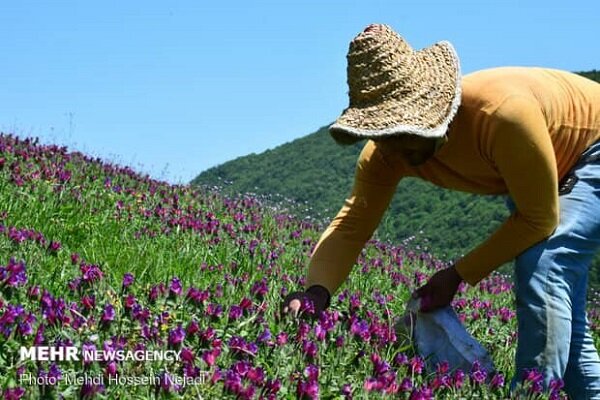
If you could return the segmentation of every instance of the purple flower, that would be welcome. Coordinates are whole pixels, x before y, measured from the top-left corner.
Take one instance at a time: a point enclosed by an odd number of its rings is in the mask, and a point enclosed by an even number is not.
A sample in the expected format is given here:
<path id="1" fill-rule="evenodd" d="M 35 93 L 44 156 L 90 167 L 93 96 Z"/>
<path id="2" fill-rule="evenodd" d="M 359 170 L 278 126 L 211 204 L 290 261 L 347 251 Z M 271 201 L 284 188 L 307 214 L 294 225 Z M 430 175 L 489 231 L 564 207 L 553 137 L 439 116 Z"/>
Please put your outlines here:
<path id="1" fill-rule="evenodd" d="M 369 341 L 370 340 L 370 336 L 369 325 L 367 321 L 361 320 L 354 320 L 351 325 L 350 330 L 351 334 L 352 334 L 361 338 L 365 341 Z"/>
<path id="2" fill-rule="evenodd" d="M 305 299 L 302 299 L 299 311 L 302 315 L 314 315 L 316 311 L 315 309 L 315 305 L 312 299 L 308 298 L 303 298 Z"/>
<path id="3" fill-rule="evenodd" d="M 81 297 L 81 302 L 84 308 L 90 310 L 94 308 L 96 303 L 95 302 L 95 296 L 93 295 L 87 296 L 89 295 L 85 295 Z"/>
<path id="4" fill-rule="evenodd" d="M 320 322 L 318 323 L 317 323 L 314 329 L 315 337 L 320 341 L 324 341 L 326 337 L 327 331 L 321 324 Z"/>
<path id="5" fill-rule="evenodd" d="M 62 170 L 58 171 L 58 179 L 61 183 L 65 183 L 69 181 L 70 180 L 72 175 L 71 171 L 65 170 Z"/>
<path id="6" fill-rule="evenodd" d="M 71 262 L 74 266 L 75 265 L 79 262 L 81 258 L 79 254 L 77 253 L 72 253 L 71 256 Z"/>
<path id="7" fill-rule="evenodd" d="M 423 359 L 418 356 L 414 356 L 416 357 L 411 358 L 408 365 L 409 365 L 409 370 L 414 374 L 420 374 L 423 370 L 425 364 Z"/>
<path id="8" fill-rule="evenodd" d="M 239 356 L 247 356 L 254 357 L 259 349 L 255 343 L 247 343 L 242 337 L 238 336 L 232 336 L 229 341 L 228 344 L 232 354 Z"/>
<path id="9" fill-rule="evenodd" d="M 267 282 L 266 278 L 263 278 L 262 280 L 255 283 L 254 284 L 251 289 L 251 293 L 256 296 L 261 301 L 268 292 L 268 289 Z"/>
<path id="10" fill-rule="evenodd" d="M 223 313 L 223 309 L 221 305 L 216 303 L 209 303 L 206 307 L 205 314 L 215 320 L 220 318 L 221 317 Z"/>
<path id="11" fill-rule="evenodd" d="M 367 392 L 374 391 L 381 391 L 384 387 L 385 383 L 381 380 L 377 378 L 371 377 L 370 377 L 364 382 L 363 386 L 364 388 Z"/>
<path id="12" fill-rule="evenodd" d="M 404 353 L 397 353 L 393 361 L 394 365 L 397 366 L 405 365 L 409 364 L 409 360 L 406 354 Z"/>
<path id="13" fill-rule="evenodd" d="M 137 301 L 134 295 L 132 294 L 128 294 L 125 298 L 124 304 L 124 308 L 128 310 L 134 309 L 133 308 L 136 304 L 137 306 Z"/>
<path id="14" fill-rule="evenodd" d="M 318 379 L 319 373 L 319 369 L 316 365 L 312 364 L 310 364 L 305 368 L 304 373 L 304 375 L 311 381 L 317 381 Z"/>
<path id="15" fill-rule="evenodd" d="M 60 321 L 64 315 L 64 300 L 60 299 L 54 299 L 46 289 L 44 291 L 40 300 L 40 305 L 42 309 L 42 313 L 43 317 L 47 319 L 49 324 L 53 324 Z"/>
<path id="16" fill-rule="evenodd" d="M 436 374 L 436 375 L 433 380 L 431 385 L 433 389 L 446 388 L 451 388 L 452 386 L 452 380 L 450 376 L 446 374 Z"/>
<path id="17" fill-rule="evenodd" d="M 103 343 L 103 350 L 106 352 L 113 352 L 117 350 L 117 347 L 115 342 L 111 339 L 109 340 L 105 340 Z"/>
<path id="18" fill-rule="evenodd" d="M 453 388 L 458 389 L 462 387 L 464 382 L 465 374 L 462 370 L 458 369 L 453 373 Z"/>
<path id="19" fill-rule="evenodd" d="M 232 305 L 229 311 L 229 320 L 234 321 L 235 321 L 241 318 L 243 314 L 243 310 L 240 306 L 234 305 Z"/>
<path id="20" fill-rule="evenodd" d="M 123 277 L 122 286 L 124 288 L 126 288 L 130 286 L 134 283 L 135 278 L 134 277 L 131 273 L 125 273 Z"/>
<path id="21" fill-rule="evenodd" d="M 388 363 L 381 359 L 381 357 L 376 353 L 372 353 L 370 358 L 373 365 L 373 375 L 378 376 L 379 376 L 386 374 L 389 370 L 390 372 L 390 366 Z"/>
<path id="22" fill-rule="evenodd" d="M 412 391 L 414 385 L 413 385 L 412 379 L 407 377 L 403 379 L 400 385 L 400 390 L 403 392 L 408 392 Z"/>
<path id="23" fill-rule="evenodd" d="M 311 379 L 309 376 L 308 381 L 299 381 L 297 388 L 297 395 L 299 399 L 319 399 L 319 388 L 317 379 Z M 317 368 L 311 365 L 310 365 L 305 369 L 305 375 L 307 371 L 311 367 Z"/>
<path id="24" fill-rule="evenodd" d="M 198 305 L 200 305 L 207 301 L 211 293 L 207 290 L 202 291 L 198 289 L 191 287 L 192 288 L 188 289 L 187 298 Z"/>
<path id="25" fill-rule="evenodd" d="M 52 363 L 49 368 L 47 376 L 48 376 L 48 378 L 56 379 L 56 381 L 62 379 L 62 373 L 60 369 L 56 363 Z"/>
<path id="26" fill-rule="evenodd" d="M 10 388 L 5 390 L 4 393 L 4 400 L 17 400 L 21 399 L 24 395 L 25 393 L 25 389 L 21 387 L 17 387 L 15 388 Z"/>
<path id="27" fill-rule="evenodd" d="M 430 400 L 434 398 L 433 396 L 433 392 L 431 388 L 423 387 L 425 388 L 417 389 L 411 393 L 410 400 Z"/>
<path id="28" fill-rule="evenodd" d="M 265 328 L 262 333 L 258 336 L 257 341 L 261 343 L 267 343 L 271 341 L 272 337 L 272 335 L 269 329 L 267 328 Z"/>
<path id="29" fill-rule="evenodd" d="M 360 294 L 353 294 L 351 295 L 350 296 L 350 309 L 353 310 L 357 310 L 361 308 Z"/>
<path id="30" fill-rule="evenodd" d="M 88 283 L 92 283 L 101 280 L 103 277 L 103 273 L 97 265 L 82 264 L 80 267 L 81 274 L 84 282 Z"/>
<path id="31" fill-rule="evenodd" d="M 500 373 L 495 373 L 490 382 L 490 386 L 492 389 L 501 388 L 504 386 L 505 382 L 504 376 Z"/>
<path id="32" fill-rule="evenodd" d="M 178 391 L 181 389 L 181 385 L 172 383 L 176 381 L 169 373 L 165 372 L 163 372 L 160 377 L 160 388 L 166 393 L 173 391 Z"/>
<path id="33" fill-rule="evenodd" d="M 60 250 L 62 246 L 61 246 L 60 242 L 55 241 L 51 241 L 48 247 L 48 250 L 52 253 L 56 253 Z"/>
<path id="34" fill-rule="evenodd" d="M 182 292 L 182 286 L 180 280 L 176 277 L 174 277 L 171 281 L 169 288 L 170 294 L 174 295 L 175 296 L 180 296 Z"/>
<path id="35" fill-rule="evenodd" d="M 286 286 L 282 286 L 280 290 L 280 294 L 283 298 L 284 297 L 288 294 L 289 290 Z"/>
<path id="36" fill-rule="evenodd" d="M 500 318 L 503 323 L 508 323 L 515 315 L 514 311 L 511 310 L 506 307 L 501 307 L 498 311 L 499 316 L 500 314 Z"/>
<path id="37" fill-rule="evenodd" d="M 265 387 L 265 391 L 266 393 L 274 395 L 274 394 L 278 393 L 281 387 L 281 383 L 279 379 L 274 379 L 276 380 L 267 380 L 264 387 Z"/>
<path id="38" fill-rule="evenodd" d="M 472 381 L 477 384 L 482 384 L 485 382 L 487 375 L 486 371 L 484 370 L 479 369 L 479 370 L 472 371 L 470 375 Z"/>
<path id="39" fill-rule="evenodd" d="M 93 398 L 97 393 L 101 393 L 104 392 L 104 385 L 95 385 L 88 382 L 85 382 L 81 387 L 79 397 L 85 399 L 89 398 Z"/>
<path id="40" fill-rule="evenodd" d="M 193 351 L 190 349 L 186 347 L 184 347 L 181 351 L 181 357 L 185 362 L 189 363 L 193 363 L 195 359 L 195 355 Z"/>
<path id="41" fill-rule="evenodd" d="M 543 389 L 543 377 L 542 373 L 533 368 L 534 369 L 525 369 L 523 372 L 523 378 L 525 383 L 529 383 L 530 387 L 530 392 L 537 393 L 541 393 Z"/>
<path id="42" fill-rule="evenodd" d="M 12 331 L 14 325 L 16 321 L 24 312 L 23 306 L 19 305 L 15 306 L 10 303 L 7 308 L 0 318 L 0 329 L 6 338 L 8 337 Z"/>
<path id="43" fill-rule="evenodd" d="M 69 280 L 68 286 L 71 291 L 77 291 L 79 288 L 82 280 L 81 277 L 75 277 L 75 278 L 70 281 Z"/>
<path id="44" fill-rule="evenodd" d="M 22 317 L 22 322 L 19 323 L 19 333 L 23 336 L 28 336 L 33 334 L 33 329 L 32 324 L 36 321 L 36 317 L 33 313 L 29 313 Z"/>
<path id="45" fill-rule="evenodd" d="M 185 338 L 185 331 L 180 324 L 178 327 L 170 331 L 169 336 L 169 344 L 174 345 L 178 345 L 182 343 Z"/>
<path id="46" fill-rule="evenodd" d="M 12 258 L 11 258 L 6 268 L 0 267 L 0 276 L 5 276 L 4 281 L 8 286 L 15 287 L 23 286 L 27 282 L 26 267 L 24 261 L 17 262 Z"/>
<path id="47" fill-rule="evenodd" d="M 449 365 L 448 361 L 443 361 L 439 363 L 438 363 L 436 367 L 436 370 L 438 374 L 446 374 L 449 370 Z"/>
<path id="48" fill-rule="evenodd" d="M 187 327 L 186 330 L 186 334 L 190 335 L 194 335 L 195 333 L 199 332 L 200 328 L 198 322 L 195 320 L 193 320 L 189 322 Z"/>
<path id="49" fill-rule="evenodd" d="M 13 227 L 11 227 L 10 229 L 9 227 L 9 232 L 8 236 L 14 243 L 19 244 L 25 241 L 26 239 L 26 234 L 23 232 Z"/>
<path id="50" fill-rule="evenodd" d="M 254 368 L 254 366 L 247 371 L 246 378 L 252 382 L 254 384 L 260 386 L 265 382 L 265 373 L 263 369 L 258 367 Z"/>
<path id="51" fill-rule="evenodd" d="M 162 292 L 162 283 L 159 285 L 153 285 L 150 290 L 148 297 L 150 302 L 154 302 L 160 296 Z"/>
<path id="52" fill-rule="evenodd" d="M 251 367 L 251 364 L 247 361 L 236 361 L 238 362 L 234 363 L 232 370 L 236 372 L 235 373 L 242 377 L 245 377 Z"/>
<path id="53" fill-rule="evenodd" d="M 558 378 L 556 379 L 552 379 L 549 383 L 549 387 L 553 392 L 555 391 L 557 392 L 564 388 L 564 382 L 562 379 Z"/>
<path id="54" fill-rule="evenodd" d="M 312 359 L 316 357 L 318 350 L 317 345 L 312 341 L 308 340 L 304 340 L 302 346 L 304 354 L 310 359 Z"/>
<path id="55" fill-rule="evenodd" d="M 28 291 L 28 297 L 34 300 L 38 300 L 40 295 L 40 287 L 37 285 L 33 285 L 35 286 L 31 286 Z"/>
<path id="56" fill-rule="evenodd" d="M 259 244 L 259 241 L 255 239 L 252 239 L 249 244 L 248 246 L 249 252 L 250 250 L 251 255 L 254 255 L 256 248 Z"/>
<path id="57" fill-rule="evenodd" d="M 43 344 L 44 340 L 45 340 L 44 335 L 45 326 L 43 324 L 39 324 L 37 329 L 35 338 L 34 339 L 34 345 L 38 346 L 42 344 Z"/>
<path id="58" fill-rule="evenodd" d="M 351 398 L 352 394 L 352 388 L 350 384 L 344 384 L 341 389 L 340 392 L 345 398 Z"/>
<path id="59" fill-rule="evenodd" d="M 550 394 L 549 399 L 552 400 L 561 400 L 561 390 L 564 386 L 564 382 L 562 379 L 558 378 L 559 379 L 553 379 L 549 382 Z"/>
<path id="60" fill-rule="evenodd" d="M 105 374 L 108 376 L 112 377 L 117 375 L 118 367 L 116 362 L 114 361 L 110 361 L 106 367 L 105 370 Z"/>
<path id="61" fill-rule="evenodd" d="M 303 321 L 301 321 L 297 331 L 297 340 L 300 341 L 306 339 L 309 333 L 311 328 L 308 324 Z"/>
<path id="62" fill-rule="evenodd" d="M 223 386 L 226 391 L 235 394 L 239 394 L 243 387 L 242 381 L 242 377 L 233 370 L 226 370 L 225 377 L 223 382 Z"/>
<path id="63" fill-rule="evenodd" d="M 277 334 L 276 339 L 276 344 L 280 346 L 281 346 L 287 343 L 288 341 L 288 334 L 285 332 L 281 332 Z"/>
<path id="64" fill-rule="evenodd" d="M 113 321 L 115 317 L 115 312 L 114 307 L 110 304 L 106 304 L 104 308 L 103 313 L 101 319 L 102 322 L 107 323 Z"/>
<path id="65" fill-rule="evenodd" d="M 207 327 L 207 328 L 201 331 L 199 331 L 198 335 L 200 338 L 201 342 L 205 347 L 210 345 L 213 340 L 215 339 L 216 335 L 216 331 L 211 327 Z"/>
<path id="66" fill-rule="evenodd" d="M 252 308 L 252 302 L 249 298 L 245 297 L 240 301 L 239 306 L 242 310 L 248 310 Z"/>
<path id="67" fill-rule="evenodd" d="M 202 359 L 209 367 L 215 364 L 216 360 L 216 359 L 220 354 L 220 349 L 214 349 L 212 350 L 203 352 L 201 356 Z"/>
<path id="68" fill-rule="evenodd" d="M 134 319 L 138 321 L 147 323 L 150 318 L 150 313 L 149 309 L 143 307 L 136 303 L 132 308 L 132 313 L 133 319 Z"/>
<path id="69" fill-rule="evenodd" d="M 221 284 L 217 284 L 214 290 L 214 296 L 218 298 L 223 297 L 223 285 Z"/>

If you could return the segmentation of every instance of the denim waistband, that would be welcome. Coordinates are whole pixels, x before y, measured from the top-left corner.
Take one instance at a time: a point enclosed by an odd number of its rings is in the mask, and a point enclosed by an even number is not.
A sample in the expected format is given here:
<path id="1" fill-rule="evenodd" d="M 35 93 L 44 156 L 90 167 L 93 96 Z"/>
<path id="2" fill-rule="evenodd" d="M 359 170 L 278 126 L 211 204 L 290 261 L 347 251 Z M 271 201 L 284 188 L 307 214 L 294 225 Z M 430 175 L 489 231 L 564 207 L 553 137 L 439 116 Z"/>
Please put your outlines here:
<path id="1" fill-rule="evenodd" d="M 588 163 L 595 162 L 600 160 L 600 139 L 589 146 L 582 154 L 577 163 L 577 164 L 584 163 Z"/>

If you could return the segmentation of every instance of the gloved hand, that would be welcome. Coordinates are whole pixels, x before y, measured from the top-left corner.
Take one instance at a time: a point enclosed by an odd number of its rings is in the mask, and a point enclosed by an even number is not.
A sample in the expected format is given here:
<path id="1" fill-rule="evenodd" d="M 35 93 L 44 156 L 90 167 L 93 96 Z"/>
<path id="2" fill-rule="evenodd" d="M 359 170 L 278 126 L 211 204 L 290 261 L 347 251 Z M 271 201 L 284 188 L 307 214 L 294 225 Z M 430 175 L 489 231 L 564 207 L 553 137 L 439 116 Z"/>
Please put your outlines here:
<path id="1" fill-rule="evenodd" d="M 413 298 L 420 298 L 420 312 L 429 312 L 449 305 L 452 301 L 458 289 L 458 287 L 462 279 L 456 270 L 454 266 L 438 271 L 434 274 L 425 285 L 416 290 L 412 295 Z"/>
<path id="2" fill-rule="evenodd" d="M 331 296 L 328 290 L 324 287 L 320 285 L 313 285 L 304 291 L 294 292 L 287 295 L 284 299 L 281 305 L 280 312 L 281 315 L 290 314 L 296 317 L 301 314 L 316 317 L 329 306 Z M 312 302 L 313 308 L 308 307 L 308 302 Z M 314 312 L 309 312 L 314 310 Z"/>

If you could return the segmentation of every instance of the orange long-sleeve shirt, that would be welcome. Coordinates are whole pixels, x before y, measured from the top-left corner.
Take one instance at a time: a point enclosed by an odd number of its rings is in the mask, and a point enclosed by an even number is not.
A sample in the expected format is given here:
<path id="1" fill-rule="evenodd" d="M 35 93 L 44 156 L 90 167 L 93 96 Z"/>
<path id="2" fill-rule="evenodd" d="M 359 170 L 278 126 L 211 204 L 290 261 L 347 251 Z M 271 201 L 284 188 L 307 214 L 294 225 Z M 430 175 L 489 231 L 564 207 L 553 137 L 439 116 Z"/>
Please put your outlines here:
<path id="1" fill-rule="evenodd" d="M 559 218 L 558 183 L 576 162 L 585 149 L 600 138 L 600 84 L 571 73 L 557 70 L 528 67 L 505 67 L 479 71 L 463 77 L 461 105 L 448 131 L 448 140 L 430 160 L 418 167 L 412 167 L 380 142 L 367 141 L 358 159 L 353 190 L 341 209 L 322 235 L 311 257 L 307 285 L 322 284 L 332 293 L 344 282 L 363 247 L 378 225 L 401 178 L 407 176 L 418 177 L 445 188 L 480 194 L 509 194 L 516 205 L 516 211 L 486 240 L 456 263 L 457 272 L 469 284 L 474 285 L 504 263 L 513 259 L 527 248 L 549 236 L 557 226 Z"/>

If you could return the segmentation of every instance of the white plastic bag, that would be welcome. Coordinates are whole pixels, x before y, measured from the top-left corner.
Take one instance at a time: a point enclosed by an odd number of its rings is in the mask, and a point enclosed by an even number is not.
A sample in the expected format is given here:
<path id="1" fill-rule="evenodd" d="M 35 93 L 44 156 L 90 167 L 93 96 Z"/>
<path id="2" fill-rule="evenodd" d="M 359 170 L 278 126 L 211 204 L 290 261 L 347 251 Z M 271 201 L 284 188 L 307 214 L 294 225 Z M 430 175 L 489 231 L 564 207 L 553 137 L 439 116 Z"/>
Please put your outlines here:
<path id="1" fill-rule="evenodd" d="M 452 307 L 448 306 L 431 312 L 420 312 L 420 299 L 411 299 L 407 305 L 407 312 L 397 325 L 399 329 L 407 333 L 415 346 L 419 355 L 425 359 L 426 367 L 429 372 L 435 371 L 438 363 L 444 361 L 448 362 L 450 370 L 460 369 L 466 373 L 470 372 L 474 362 L 478 360 L 481 366 L 487 373 L 489 379 L 495 372 L 495 366 L 486 349 L 466 331 Z"/>

